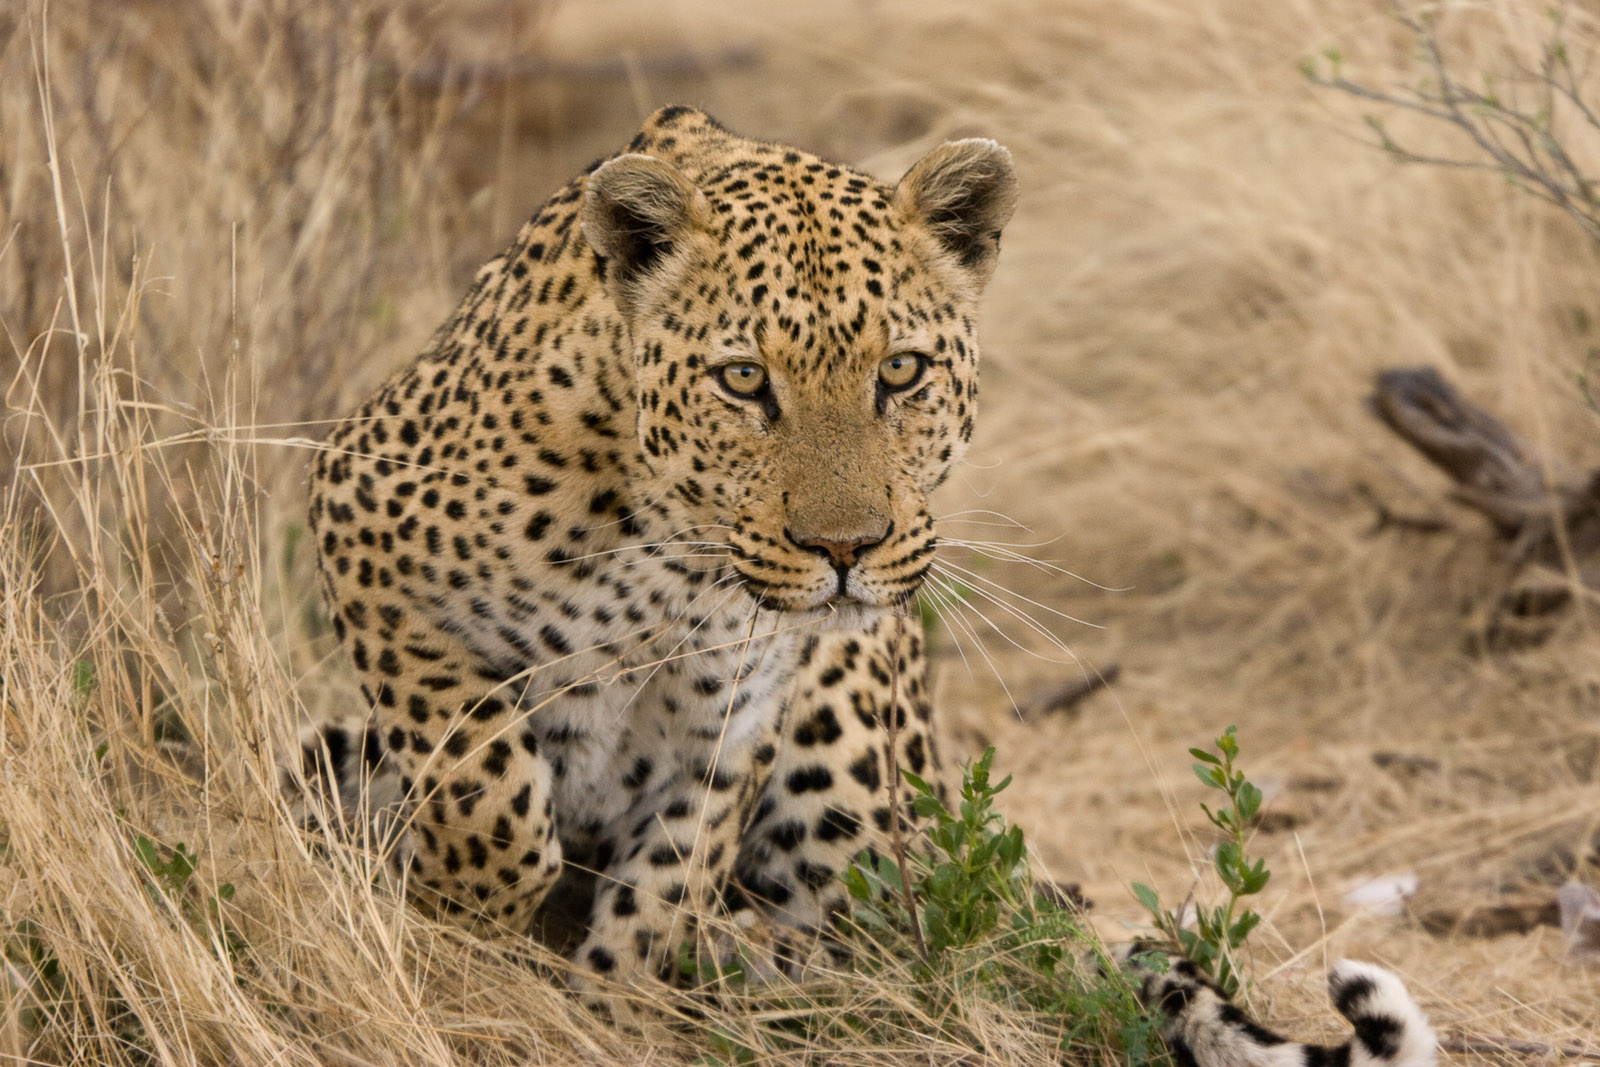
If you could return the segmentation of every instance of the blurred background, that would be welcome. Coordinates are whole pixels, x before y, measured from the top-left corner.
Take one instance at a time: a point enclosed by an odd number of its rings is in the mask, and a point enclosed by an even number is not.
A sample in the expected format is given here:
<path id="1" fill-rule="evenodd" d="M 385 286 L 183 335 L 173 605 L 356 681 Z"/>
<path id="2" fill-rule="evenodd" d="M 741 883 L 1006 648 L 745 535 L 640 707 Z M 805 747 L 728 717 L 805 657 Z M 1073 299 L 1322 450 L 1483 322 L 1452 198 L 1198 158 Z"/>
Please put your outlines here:
<path id="1" fill-rule="evenodd" d="M 1328 1024 L 1318 973 L 1341 954 L 1397 966 L 1441 1028 L 1570 1046 L 1600 1030 L 1600 975 L 1576 963 L 1553 919 L 1554 887 L 1570 876 L 1596 884 L 1592 842 L 1600 825 L 1600 645 L 1595 598 L 1571 555 L 1539 577 L 1555 598 L 1535 612 L 1511 595 L 1531 578 L 1508 542 L 1366 407 L 1380 369 L 1428 365 L 1522 436 L 1533 468 L 1560 487 L 1600 467 L 1592 377 L 1600 357 L 1597 243 L 1576 220 L 1490 168 L 1404 163 L 1382 140 L 1449 162 L 1485 160 L 1459 127 L 1314 82 L 1305 71 L 1413 100 L 1430 91 L 1429 40 L 1461 81 L 1537 116 L 1553 40 L 1565 42 L 1574 86 L 1594 100 L 1597 25 L 1592 8 L 1503 0 L 1428 5 L 1425 39 L 1378 0 L 819 0 L 813 3 L 202 0 L 16 0 L 0 14 L 0 469 L 3 473 L 0 820 L 10 847 L 0 878 L 5 914 L 57 932 L 63 967 L 117 993 L 199 1061 L 254 1062 L 279 1038 L 272 1011 L 159 950 L 133 876 L 104 858 L 133 824 L 165 840 L 201 841 L 213 878 L 232 882 L 263 971 L 337 976 L 279 991 L 283 1002 L 341 1018 L 362 960 L 288 936 L 278 916 L 349 929 L 310 858 L 288 850 L 273 770 L 296 726 L 360 704 L 320 612 L 302 511 L 307 456 L 335 419 L 415 354 L 485 260 L 579 167 L 619 149 L 655 106 L 694 103 L 740 133 L 804 146 L 890 181 L 941 139 L 992 136 L 1014 152 L 1024 192 L 986 302 L 983 409 L 969 463 L 941 497 L 947 571 L 928 612 L 949 751 L 965 759 L 992 743 L 1014 784 L 1004 799 L 1051 878 L 1081 885 L 1103 934 L 1122 937 L 1142 920 L 1127 883 L 1147 881 L 1171 901 L 1216 894 L 1188 749 L 1238 724 L 1245 767 L 1269 794 L 1256 846 L 1274 871 L 1255 948 L 1256 1006 L 1300 1033 Z M 435 960 L 421 968 L 477 1017 L 529 1018 L 526 1005 Z M 1579 174 L 1600 176 L 1600 130 L 1568 99 L 1543 116 Z M 398 984 L 362 1009 L 398 1029 L 344 1054 L 374 1062 L 433 1047 L 404 1026 Z M 109 1025 L 43 1040 L 20 1017 L 28 983 L 12 983 L 7 1042 L 26 1059 L 104 1039 Z M 1416 892 L 1397 916 L 1356 907 L 1346 893 L 1395 874 L 1415 875 Z M 108 974 L 119 967 L 147 975 L 135 991 Z"/>

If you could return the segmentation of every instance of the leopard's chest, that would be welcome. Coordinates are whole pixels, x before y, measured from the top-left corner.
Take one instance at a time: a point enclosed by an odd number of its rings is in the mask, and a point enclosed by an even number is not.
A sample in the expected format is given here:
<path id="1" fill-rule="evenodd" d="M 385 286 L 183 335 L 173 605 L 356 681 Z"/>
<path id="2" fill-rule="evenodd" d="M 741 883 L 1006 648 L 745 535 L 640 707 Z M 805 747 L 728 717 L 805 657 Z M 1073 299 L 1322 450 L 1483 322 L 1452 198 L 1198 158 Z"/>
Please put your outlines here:
<path id="1" fill-rule="evenodd" d="M 519 703 L 551 772 L 556 821 L 562 841 L 580 852 L 612 834 L 623 819 L 650 813 L 653 798 L 686 779 L 701 779 L 742 762 L 741 755 L 776 731 L 798 656 L 797 628 L 779 615 L 757 611 L 751 598 L 720 571 L 690 570 L 664 558 L 618 554 L 604 571 L 581 576 L 547 575 L 539 586 L 547 601 L 563 606 L 507 634 L 505 625 L 480 627 L 473 640 L 493 648 L 520 695 Z"/>
<path id="2" fill-rule="evenodd" d="M 750 747 L 771 742 L 781 718 L 795 659 L 784 641 L 756 639 L 747 646 L 701 651 L 684 660 L 643 667 L 638 681 L 622 680 L 579 702 L 556 702 L 538 712 L 533 721 L 552 774 L 558 833 L 569 846 L 614 834 L 620 827 L 656 815 L 666 794 L 683 795 L 682 784 L 733 787 L 731 768 L 746 766 Z"/>

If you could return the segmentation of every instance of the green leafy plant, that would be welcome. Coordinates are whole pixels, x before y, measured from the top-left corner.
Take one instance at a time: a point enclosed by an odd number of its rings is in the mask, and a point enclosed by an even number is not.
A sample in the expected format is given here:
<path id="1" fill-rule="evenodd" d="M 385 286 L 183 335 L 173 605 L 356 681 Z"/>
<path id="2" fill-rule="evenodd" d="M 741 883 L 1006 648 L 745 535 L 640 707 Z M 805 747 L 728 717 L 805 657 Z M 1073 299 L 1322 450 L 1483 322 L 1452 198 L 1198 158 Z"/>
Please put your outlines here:
<path id="1" fill-rule="evenodd" d="M 1192 770 L 1204 785 L 1225 794 L 1229 802 L 1215 810 L 1202 803 L 1201 807 L 1210 822 L 1224 835 L 1213 851 L 1213 868 L 1229 894 L 1225 902 L 1211 907 L 1196 907 L 1194 929 L 1183 924 L 1183 908 L 1169 909 L 1163 906 L 1156 891 L 1143 883 L 1132 884 L 1137 899 L 1152 914 L 1156 928 L 1217 983 L 1229 997 L 1241 988 L 1234 955 L 1258 924 L 1262 916 L 1240 903 L 1247 897 L 1259 894 L 1271 878 L 1264 859 L 1251 860 L 1246 852 L 1250 828 L 1260 810 L 1263 792 L 1234 767 L 1239 750 L 1235 726 L 1230 726 L 1215 742 L 1216 752 L 1198 748 L 1188 750 L 1197 761 Z"/>
<path id="2" fill-rule="evenodd" d="M 208 895 L 192 884 L 199 858 L 181 842 L 168 849 L 142 834 L 135 834 L 132 843 L 133 852 L 148 878 L 146 890 L 154 900 L 167 899 L 175 905 L 180 916 L 198 932 L 205 933 L 231 960 L 235 960 L 246 946 L 243 939 L 225 917 L 224 906 L 233 900 L 236 891 L 232 883 L 223 883 Z"/>
<path id="3" fill-rule="evenodd" d="M 94 1015 L 106 1023 L 127 1048 L 145 1048 L 150 1040 L 134 1008 L 115 990 L 84 989 L 75 985 L 54 949 L 49 932 L 32 918 L 21 918 L 0 946 L 0 953 L 14 978 L 26 986 L 27 996 L 17 1018 L 26 1032 L 37 1032 L 62 1017 Z M 234 899 L 234 886 L 226 882 L 209 894 L 200 893 L 193 879 L 199 858 L 183 844 L 168 849 L 141 833 L 134 833 L 129 845 L 146 881 L 144 887 L 152 902 L 171 902 L 180 918 L 202 935 L 232 962 L 246 945 L 225 916 L 221 906 Z"/>
<path id="4" fill-rule="evenodd" d="M 26 1032 L 33 1032 L 42 1028 L 68 994 L 67 981 L 56 953 L 36 923 L 28 918 L 16 924 L 0 953 L 9 965 L 12 973 L 26 984 L 29 1002 L 19 1009 L 19 1021 Z"/>
<path id="5" fill-rule="evenodd" d="M 72 669 L 71 688 L 73 695 L 81 700 L 86 699 L 92 695 L 97 688 L 98 682 L 96 667 L 93 661 L 85 657 L 74 662 Z"/>
<path id="6" fill-rule="evenodd" d="M 30 917 L 18 920 L 0 943 L 0 953 L 15 982 L 27 992 L 17 1017 L 25 1032 L 35 1033 L 60 1022 L 64 1019 L 94 1019 L 114 1033 L 124 1048 L 151 1050 L 151 1041 L 138 1014 L 118 990 L 83 984 L 64 968 L 46 928 Z M 133 834 L 129 845 L 145 881 L 144 889 L 152 902 L 175 905 L 178 917 L 204 936 L 232 962 L 247 945 L 224 915 L 223 906 L 234 898 L 234 886 L 226 883 L 206 895 L 193 880 L 199 858 L 182 843 L 168 849 L 143 834 Z"/>
<path id="7" fill-rule="evenodd" d="M 1062 1049 L 1084 1042 L 1114 1045 L 1134 1064 L 1166 1056 L 1154 1025 L 1125 978 L 1080 921 L 1074 906 L 1059 894 L 1034 884 L 1022 828 L 1006 823 L 995 802 L 1012 779 L 993 780 L 994 747 L 990 747 L 964 768 L 958 803 L 952 812 L 929 782 L 909 772 L 901 772 L 912 792 L 911 809 L 925 826 L 906 863 L 907 887 L 900 864 L 892 857 L 867 852 L 842 875 L 855 904 L 849 922 L 870 946 L 899 958 L 916 956 L 926 990 L 977 992 L 982 998 L 1023 1005 L 1060 1024 Z"/>
<path id="8" fill-rule="evenodd" d="M 841 875 L 854 904 L 839 933 L 850 945 L 853 970 L 886 978 L 881 999 L 873 997 L 871 982 L 845 993 L 811 990 L 799 995 L 744 986 L 744 964 L 709 965 L 685 944 L 677 960 L 683 975 L 760 1005 L 747 1016 L 764 1020 L 735 1030 L 723 1024 L 706 1027 L 700 1065 L 756 1064 L 789 1053 L 832 1046 L 863 1048 L 891 1044 L 909 1025 L 921 1029 L 937 1018 L 940 1038 L 981 1051 L 991 1035 L 987 1025 L 976 1025 L 985 1003 L 1023 1012 L 1058 1041 L 1064 1064 L 1103 1062 L 1107 1048 L 1130 1065 L 1171 1063 L 1155 1021 L 1139 1001 L 1135 988 L 1086 929 L 1070 896 L 1033 883 L 1022 829 L 1008 824 L 995 805 L 1011 778 L 993 779 L 994 749 L 965 767 L 957 805 L 951 811 L 934 786 L 914 774 L 901 773 L 911 792 L 909 807 L 923 826 L 910 836 L 904 859 L 868 851 Z M 907 996 L 920 1005 L 907 1015 Z"/>
<path id="9" fill-rule="evenodd" d="M 995 750 L 991 747 L 965 769 L 958 812 L 952 814 L 925 780 L 908 771 L 902 774 L 913 790 L 912 813 L 928 822 L 924 835 L 931 850 L 915 861 L 912 894 L 928 951 L 937 956 L 949 949 L 967 947 L 996 928 L 1003 910 L 1013 910 L 1027 906 L 1031 884 L 1022 829 L 1007 825 L 995 807 L 995 798 L 1011 784 L 1010 776 L 995 784 L 991 779 Z M 904 900 L 904 889 L 898 866 L 886 857 L 867 855 L 845 872 L 846 889 L 874 915 L 874 903 L 887 895 Z"/>

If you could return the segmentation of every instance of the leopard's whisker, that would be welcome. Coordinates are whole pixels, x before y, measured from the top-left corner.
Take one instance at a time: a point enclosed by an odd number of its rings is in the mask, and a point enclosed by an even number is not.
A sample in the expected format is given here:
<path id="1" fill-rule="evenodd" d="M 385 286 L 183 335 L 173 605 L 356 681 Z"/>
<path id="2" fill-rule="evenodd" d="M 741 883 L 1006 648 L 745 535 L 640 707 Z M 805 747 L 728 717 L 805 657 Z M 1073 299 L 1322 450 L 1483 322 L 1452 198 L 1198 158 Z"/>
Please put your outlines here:
<path id="1" fill-rule="evenodd" d="M 1088 622 L 1036 601 L 968 568 L 959 565 L 947 560 L 938 560 L 935 565 L 942 567 L 949 573 L 960 576 L 962 580 L 981 584 L 1000 594 L 1013 597 L 1031 606 L 1050 613 L 1068 622 L 1097 629 L 1105 629 L 1101 625 Z"/>
<path id="2" fill-rule="evenodd" d="M 941 545 L 965 548 L 979 555 L 1002 561 L 1019 563 L 1040 570 L 1070 578 L 1105 592 L 1126 592 L 1132 587 L 1116 587 L 1108 586 L 1061 566 L 1053 561 L 1038 559 L 1021 550 L 1048 546 L 1059 541 L 1060 537 L 1032 543 L 1019 543 L 984 541 L 941 536 Z"/>
<path id="3" fill-rule="evenodd" d="M 949 615 L 943 617 L 958 624 L 972 639 L 974 646 L 985 661 L 1015 712 L 1020 713 L 1020 707 L 1005 680 L 1004 675 L 985 646 L 981 638 L 965 619 L 960 618 L 960 605 L 964 600 L 945 580 L 930 572 L 928 579 L 929 586 L 938 586 L 952 603 Z M 975 612 L 981 617 L 981 612 Z"/>
<path id="4" fill-rule="evenodd" d="M 1002 512 L 990 509 L 972 508 L 949 513 L 935 517 L 935 521 L 941 526 L 953 522 L 965 524 L 1003 527 L 1024 530 L 1030 529 L 1027 525 Z M 969 518 L 965 516 L 987 516 L 983 519 Z"/>
<path id="5" fill-rule="evenodd" d="M 1033 658 L 1052 663 L 1065 664 L 1069 663 L 1081 665 L 1079 658 L 1058 636 L 1025 612 L 1017 608 L 990 591 L 968 585 L 963 581 L 964 588 L 972 594 L 985 600 L 1007 613 L 1043 639 L 1051 646 L 1063 653 L 1069 659 L 1063 660 L 1044 655 L 1018 641 L 987 617 L 979 607 L 963 596 L 963 601 L 996 633 L 1014 647 Z"/>
<path id="6" fill-rule="evenodd" d="M 960 618 L 949 598 L 931 580 L 924 584 L 920 594 L 942 625 L 951 632 L 952 642 L 963 664 L 969 679 L 975 679 L 975 675 L 957 631 L 975 637 L 966 621 Z"/>

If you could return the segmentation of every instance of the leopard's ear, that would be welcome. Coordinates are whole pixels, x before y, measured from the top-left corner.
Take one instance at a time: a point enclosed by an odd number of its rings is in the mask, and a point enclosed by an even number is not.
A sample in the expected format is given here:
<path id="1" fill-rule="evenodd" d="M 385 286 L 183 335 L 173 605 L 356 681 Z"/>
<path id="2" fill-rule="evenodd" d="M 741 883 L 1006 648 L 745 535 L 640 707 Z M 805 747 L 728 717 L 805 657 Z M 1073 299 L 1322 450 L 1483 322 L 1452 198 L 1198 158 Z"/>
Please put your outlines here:
<path id="1" fill-rule="evenodd" d="M 686 238 L 709 225 L 712 211 L 703 193 L 673 166 L 653 157 L 627 153 L 607 161 L 587 177 L 580 219 L 585 239 L 606 262 L 606 285 L 624 314 L 632 316 L 649 297 L 653 287 Z"/>
<path id="2" fill-rule="evenodd" d="M 989 279 L 998 254 L 1000 232 L 1012 216 L 1018 198 L 1017 179 L 1010 152 L 993 140 L 973 138 L 943 143 L 911 167 L 895 188 L 894 201 L 903 213 L 922 222 L 946 251 L 975 275 L 980 285 Z"/>

